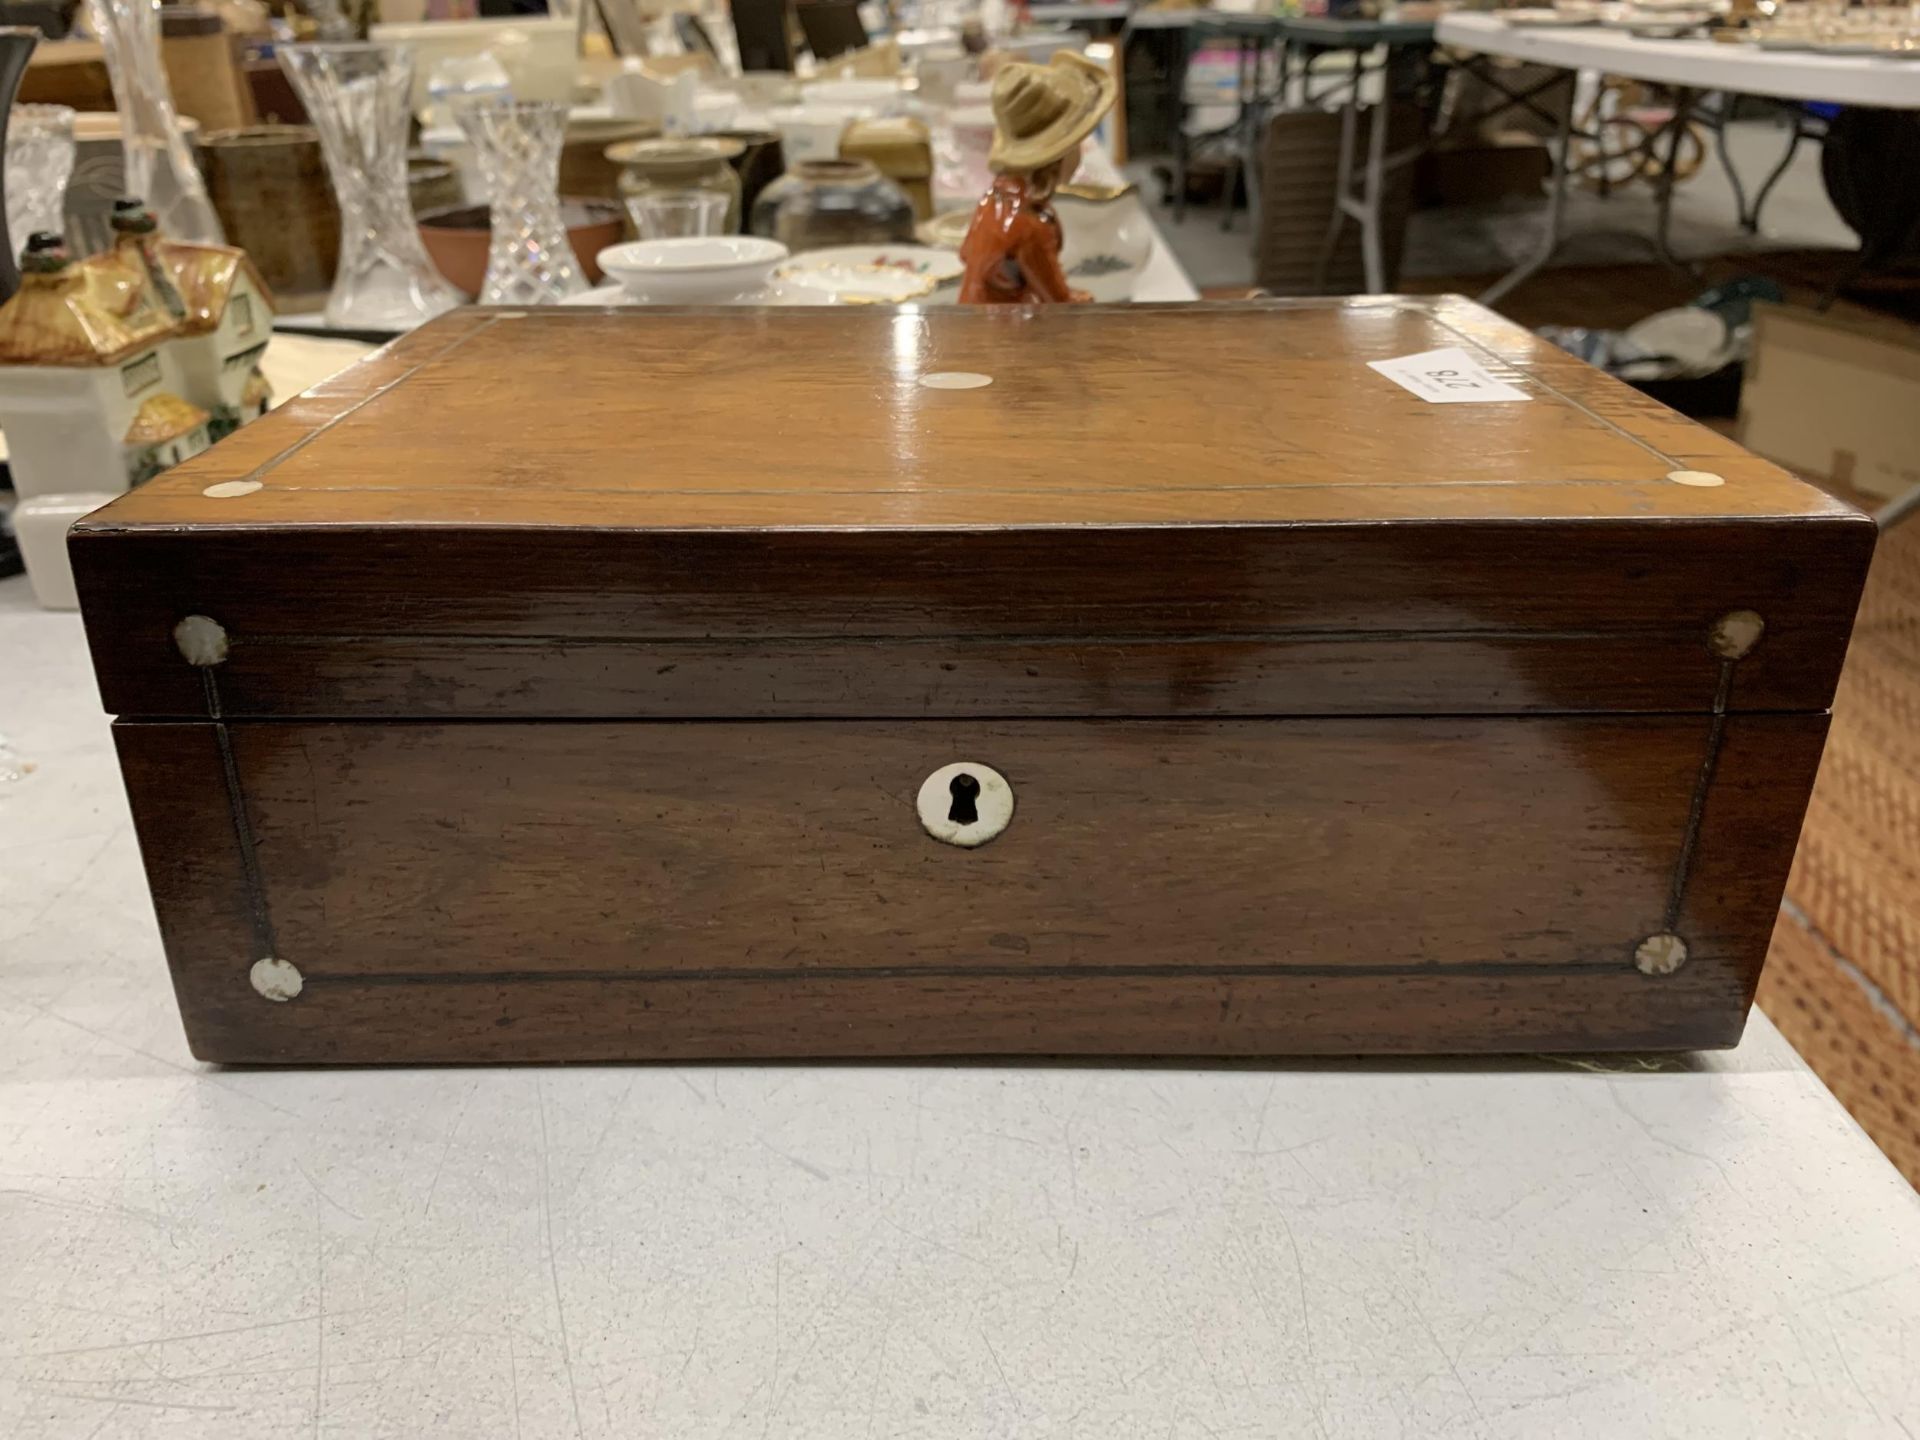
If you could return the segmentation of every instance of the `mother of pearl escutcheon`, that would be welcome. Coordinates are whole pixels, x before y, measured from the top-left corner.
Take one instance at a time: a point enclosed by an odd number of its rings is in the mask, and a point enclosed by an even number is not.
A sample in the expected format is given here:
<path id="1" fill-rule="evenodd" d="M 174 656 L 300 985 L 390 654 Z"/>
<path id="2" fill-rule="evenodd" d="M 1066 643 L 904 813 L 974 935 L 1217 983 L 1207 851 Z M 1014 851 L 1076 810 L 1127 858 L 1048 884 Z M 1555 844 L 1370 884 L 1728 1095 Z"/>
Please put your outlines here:
<path id="1" fill-rule="evenodd" d="M 996 838 L 1009 824 L 1014 810 L 1013 791 L 1004 776 L 991 767 L 975 762 L 956 762 L 938 768 L 925 778 L 916 801 L 919 818 L 928 834 L 941 842 L 964 848 L 974 848 Z"/>

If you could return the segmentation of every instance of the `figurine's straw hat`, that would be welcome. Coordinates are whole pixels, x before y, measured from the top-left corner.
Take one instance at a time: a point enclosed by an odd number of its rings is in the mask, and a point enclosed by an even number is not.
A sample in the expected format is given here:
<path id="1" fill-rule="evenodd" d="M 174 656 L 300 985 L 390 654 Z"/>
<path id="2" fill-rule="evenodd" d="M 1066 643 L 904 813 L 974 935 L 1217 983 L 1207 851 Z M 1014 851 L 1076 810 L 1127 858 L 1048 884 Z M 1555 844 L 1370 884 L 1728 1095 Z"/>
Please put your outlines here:
<path id="1" fill-rule="evenodd" d="M 1112 73 L 1079 53 L 1060 50 L 1047 65 L 1016 63 L 1005 66 L 996 76 L 991 93 L 996 132 L 988 160 L 995 171 L 1028 171 L 1053 163 L 1090 135 L 1114 103 L 1117 87 Z"/>

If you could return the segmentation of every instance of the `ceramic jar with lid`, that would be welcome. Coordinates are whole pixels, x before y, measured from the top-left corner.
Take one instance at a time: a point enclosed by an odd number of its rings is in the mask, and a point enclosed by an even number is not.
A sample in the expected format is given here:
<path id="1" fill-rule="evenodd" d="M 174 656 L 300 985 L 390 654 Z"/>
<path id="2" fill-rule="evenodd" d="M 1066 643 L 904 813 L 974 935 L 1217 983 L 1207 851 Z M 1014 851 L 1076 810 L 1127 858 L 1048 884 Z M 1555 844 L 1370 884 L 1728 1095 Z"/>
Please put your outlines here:
<path id="1" fill-rule="evenodd" d="M 871 161 L 839 159 L 800 162 L 762 192 L 750 216 L 750 232 L 782 242 L 794 253 L 840 245 L 911 242 L 916 219 L 912 202 L 900 186 L 883 176 Z"/>
<path id="2" fill-rule="evenodd" d="M 725 197 L 724 217 L 716 233 L 733 234 L 740 230 L 742 186 L 734 164 L 746 148 L 739 140 L 714 138 L 636 140 L 607 147 L 606 157 L 622 167 L 618 187 L 637 223 L 645 198 L 708 195 Z"/>

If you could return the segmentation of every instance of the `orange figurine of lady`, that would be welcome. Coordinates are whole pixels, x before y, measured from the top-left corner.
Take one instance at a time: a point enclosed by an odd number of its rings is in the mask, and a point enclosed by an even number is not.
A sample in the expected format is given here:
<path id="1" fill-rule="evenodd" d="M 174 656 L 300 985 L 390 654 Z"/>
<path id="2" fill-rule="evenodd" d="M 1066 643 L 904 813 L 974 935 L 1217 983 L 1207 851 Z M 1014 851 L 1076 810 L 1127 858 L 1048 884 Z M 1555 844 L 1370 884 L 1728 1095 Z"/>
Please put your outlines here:
<path id="1" fill-rule="evenodd" d="M 1062 50 L 1046 65 L 1019 63 L 1004 66 L 995 77 L 992 98 L 996 132 L 989 159 L 996 179 L 980 202 L 959 253 L 965 267 L 959 303 L 1084 302 L 1092 297 L 1069 286 L 1059 259 L 1063 235 L 1051 198 L 1078 166 L 1082 145 L 1114 103 L 1117 85 L 1109 72 L 1081 55 Z"/>

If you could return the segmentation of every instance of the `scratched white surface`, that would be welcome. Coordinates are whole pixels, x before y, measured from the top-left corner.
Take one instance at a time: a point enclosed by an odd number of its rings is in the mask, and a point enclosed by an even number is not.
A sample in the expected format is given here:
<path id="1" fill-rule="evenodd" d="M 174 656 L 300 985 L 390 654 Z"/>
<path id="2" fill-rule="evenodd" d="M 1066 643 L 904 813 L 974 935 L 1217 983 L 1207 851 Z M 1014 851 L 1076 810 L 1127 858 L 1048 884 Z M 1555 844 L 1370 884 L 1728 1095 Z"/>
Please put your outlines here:
<path id="1" fill-rule="evenodd" d="M 0 728 L 29 770 L 0 788 L 0 1437 L 191 1437 L 1040 1436 L 1920 1436 L 1920 1203 L 1761 1018 L 1740 1051 L 1659 1073 L 1597 1074 L 1551 1064 L 1246 1067 L 730 1067 L 238 1072 L 199 1066 L 184 1049 L 76 619 L 39 614 L 17 579 L 0 583 Z"/>

